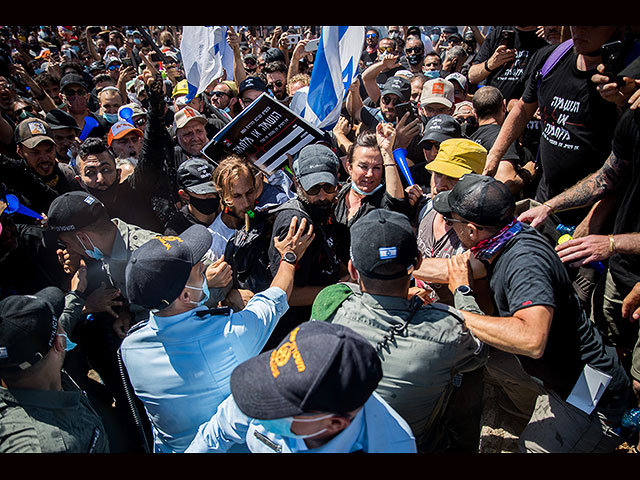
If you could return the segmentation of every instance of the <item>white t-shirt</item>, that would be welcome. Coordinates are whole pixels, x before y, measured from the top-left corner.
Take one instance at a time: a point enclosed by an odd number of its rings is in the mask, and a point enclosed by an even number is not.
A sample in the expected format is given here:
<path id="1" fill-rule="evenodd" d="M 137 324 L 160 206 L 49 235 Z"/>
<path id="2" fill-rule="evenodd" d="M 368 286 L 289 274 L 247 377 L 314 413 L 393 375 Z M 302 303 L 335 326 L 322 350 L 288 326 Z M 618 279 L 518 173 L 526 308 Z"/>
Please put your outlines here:
<path id="1" fill-rule="evenodd" d="M 208 228 L 212 235 L 212 243 L 210 249 L 205 256 L 214 261 L 220 258 L 224 253 L 228 242 L 234 233 L 235 230 L 225 225 L 221 218 L 221 214 L 220 213 Z"/>

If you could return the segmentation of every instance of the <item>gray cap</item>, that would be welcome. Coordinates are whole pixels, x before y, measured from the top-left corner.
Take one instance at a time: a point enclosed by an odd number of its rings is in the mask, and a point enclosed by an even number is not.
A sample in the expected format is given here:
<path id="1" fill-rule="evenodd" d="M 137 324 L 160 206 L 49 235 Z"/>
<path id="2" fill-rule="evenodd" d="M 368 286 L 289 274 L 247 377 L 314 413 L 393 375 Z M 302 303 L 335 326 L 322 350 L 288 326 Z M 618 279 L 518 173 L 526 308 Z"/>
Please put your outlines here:
<path id="1" fill-rule="evenodd" d="M 339 159 L 335 153 L 327 146 L 320 144 L 306 145 L 300 152 L 298 157 L 293 164 L 293 171 L 298 181 L 304 190 L 308 190 L 314 186 L 323 183 L 327 183 L 335 186 L 338 182 Z"/>

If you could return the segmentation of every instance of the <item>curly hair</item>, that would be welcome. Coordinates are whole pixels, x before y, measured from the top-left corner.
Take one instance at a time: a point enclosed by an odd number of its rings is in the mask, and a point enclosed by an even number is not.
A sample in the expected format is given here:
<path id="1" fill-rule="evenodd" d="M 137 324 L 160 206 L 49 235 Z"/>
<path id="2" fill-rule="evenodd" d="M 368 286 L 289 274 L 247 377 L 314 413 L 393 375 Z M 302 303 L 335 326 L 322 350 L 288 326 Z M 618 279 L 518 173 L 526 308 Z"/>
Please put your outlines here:
<path id="1" fill-rule="evenodd" d="M 249 175 L 254 179 L 258 172 L 256 167 L 244 158 L 237 155 L 231 155 L 224 158 L 215 169 L 213 173 L 213 180 L 216 186 L 218 193 L 223 200 L 227 197 L 231 189 L 231 185 L 232 181 L 244 175 Z"/>

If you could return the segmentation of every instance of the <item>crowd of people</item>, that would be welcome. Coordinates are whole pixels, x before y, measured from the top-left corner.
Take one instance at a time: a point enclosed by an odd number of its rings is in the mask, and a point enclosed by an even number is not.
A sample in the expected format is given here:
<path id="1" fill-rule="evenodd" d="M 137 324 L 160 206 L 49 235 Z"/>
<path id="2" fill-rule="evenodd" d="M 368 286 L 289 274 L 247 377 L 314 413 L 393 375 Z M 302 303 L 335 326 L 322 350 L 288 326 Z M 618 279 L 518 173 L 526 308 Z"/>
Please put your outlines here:
<path id="1" fill-rule="evenodd" d="M 517 435 L 520 452 L 613 452 L 622 444 L 638 446 L 640 391 L 640 219 L 633 211 L 640 189 L 640 30 L 623 26 L 366 26 L 357 77 L 345 93 L 339 122 L 319 139 L 284 159 L 276 173 L 268 174 L 247 157 L 228 151 L 213 159 L 204 152 L 214 137 L 259 97 L 266 94 L 301 116 L 309 92 L 321 26 L 228 27 L 226 40 L 233 53 L 233 67 L 194 97 L 185 75 L 181 49 L 182 27 L 56 26 L 2 26 L 0 40 L 0 452 L 142 452 L 479 453 L 486 384 L 498 390 L 498 408 L 525 421 Z"/>

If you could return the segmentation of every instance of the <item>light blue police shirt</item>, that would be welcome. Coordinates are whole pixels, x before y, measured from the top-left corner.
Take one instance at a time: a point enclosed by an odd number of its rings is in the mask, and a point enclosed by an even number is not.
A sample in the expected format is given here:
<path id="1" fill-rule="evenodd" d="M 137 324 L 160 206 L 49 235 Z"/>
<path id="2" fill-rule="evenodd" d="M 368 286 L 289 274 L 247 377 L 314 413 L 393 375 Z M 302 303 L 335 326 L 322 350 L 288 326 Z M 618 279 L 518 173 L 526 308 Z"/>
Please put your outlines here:
<path id="1" fill-rule="evenodd" d="M 208 422 L 201 425 L 191 444 L 184 453 L 228 453 L 237 444 L 245 444 L 249 451 L 255 453 L 416 453 L 417 449 L 414 436 L 407 422 L 378 395 L 375 391 L 345 429 L 325 444 L 317 448 L 309 449 L 303 439 L 287 438 L 269 432 L 241 411 L 231 395 L 221 403 L 217 411 Z"/>
<path id="2" fill-rule="evenodd" d="M 286 293 L 278 287 L 272 287 L 253 296 L 242 311 L 233 312 L 229 315 L 214 315 L 198 316 L 195 312 L 208 309 L 202 306 L 178 315 L 167 317 L 158 316 L 151 312 L 146 323 L 125 337 L 121 346 L 121 355 L 135 392 L 144 405 L 153 427 L 156 452 L 183 452 L 193 439 L 199 426 L 210 418 L 222 401 L 230 395 L 229 379 L 234 368 L 244 361 L 260 353 L 281 317 L 288 309 Z"/>

